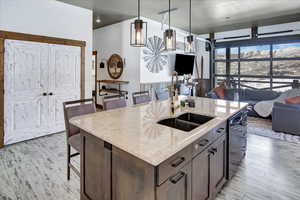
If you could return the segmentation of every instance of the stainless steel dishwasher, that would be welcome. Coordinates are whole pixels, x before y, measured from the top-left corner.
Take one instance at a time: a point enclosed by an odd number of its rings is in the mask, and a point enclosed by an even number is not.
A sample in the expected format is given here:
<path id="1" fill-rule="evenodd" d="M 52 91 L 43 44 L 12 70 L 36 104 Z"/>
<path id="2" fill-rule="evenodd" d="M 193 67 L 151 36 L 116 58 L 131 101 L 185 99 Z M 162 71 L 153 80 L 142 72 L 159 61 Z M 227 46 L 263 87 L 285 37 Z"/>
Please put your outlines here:
<path id="1" fill-rule="evenodd" d="M 228 156 L 227 175 L 227 179 L 231 179 L 233 176 L 237 171 L 239 166 L 244 158 L 246 154 L 247 146 L 247 110 L 242 110 L 228 120 L 228 124 L 227 147 Z"/>

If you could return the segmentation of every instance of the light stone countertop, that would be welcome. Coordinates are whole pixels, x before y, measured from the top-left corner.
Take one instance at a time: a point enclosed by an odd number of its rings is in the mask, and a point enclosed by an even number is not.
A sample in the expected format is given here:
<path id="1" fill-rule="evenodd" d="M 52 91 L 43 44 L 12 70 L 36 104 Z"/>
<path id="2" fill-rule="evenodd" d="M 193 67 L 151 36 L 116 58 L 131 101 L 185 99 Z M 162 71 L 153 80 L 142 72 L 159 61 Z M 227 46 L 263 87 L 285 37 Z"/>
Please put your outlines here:
<path id="1" fill-rule="evenodd" d="M 220 124 L 248 105 L 247 103 L 219 100 L 215 100 L 207 98 L 195 98 L 195 108 L 180 108 L 176 110 L 175 116 L 188 112 L 216 117 L 205 124 L 198 127 L 190 132 L 186 132 L 158 124 L 157 121 L 174 116 L 170 112 L 170 100 L 160 101 L 153 101 L 148 104 L 139 105 L 91 114 L 75 117 L 70 120 L 70 123 L 126 152 L 154 166 L 158 165 L 176 153 L 183 149 Z"/>

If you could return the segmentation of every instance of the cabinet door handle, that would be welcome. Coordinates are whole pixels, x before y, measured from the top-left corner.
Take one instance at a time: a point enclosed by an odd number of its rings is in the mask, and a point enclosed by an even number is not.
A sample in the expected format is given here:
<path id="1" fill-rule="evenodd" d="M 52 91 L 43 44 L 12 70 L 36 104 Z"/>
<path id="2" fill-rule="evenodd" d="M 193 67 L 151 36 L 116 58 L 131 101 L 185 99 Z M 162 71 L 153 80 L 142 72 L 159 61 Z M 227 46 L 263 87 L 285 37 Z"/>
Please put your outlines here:
<path id="1" fill-rule="evenodd" d="M 208 139 L 204 139 L 202 140 L 198 143 L 200 147 L 201 146 L 202 147 L 208 144 L 209 142 L 209 140 Z"/>
<path id="2" fill-rule="evenodd" d="M 183 157 L 180 158 L 174 161 L 171 165 L 172 167 L 176 168 L 177 167 L 185 161 L 185 158 Z"/>
<path id="3" fill-rule="evenodd" d="M 220 133 L 224 132 L 225 129 L 223 128 L 219 128 L 217 131 L 217 133 Z"/>
<path id="4" fill-rule="evenodd" d="M 212 148 L 212 152 L 213 150 L 216 154 L 218 152 L 217 148 Z"/>
<path id="5" fill-rule="evenodd" d="M 41 95 L 46 96 L 47 96 L 47 93 L 45 92 Z"/>
<path id="6" fill-rule="evenodd" d="M 185 173 L 183 172 L 179 172 L 179 173 L 175 175 L 175 176 L 170 179 L 170 180 L 173 184 L 177 184 L 185 175 Z"/>
<path id="7" fill-rule="evenodd" d="M 213 149 L 209 149 L 211 150 L 208 150 L 209 154 L 215 155 L 215 151 Z"/>
<path id="8" fill-rule="evenodd" d="M 51 96 L 54 94 L 51 92 L 48 94 Z"/>

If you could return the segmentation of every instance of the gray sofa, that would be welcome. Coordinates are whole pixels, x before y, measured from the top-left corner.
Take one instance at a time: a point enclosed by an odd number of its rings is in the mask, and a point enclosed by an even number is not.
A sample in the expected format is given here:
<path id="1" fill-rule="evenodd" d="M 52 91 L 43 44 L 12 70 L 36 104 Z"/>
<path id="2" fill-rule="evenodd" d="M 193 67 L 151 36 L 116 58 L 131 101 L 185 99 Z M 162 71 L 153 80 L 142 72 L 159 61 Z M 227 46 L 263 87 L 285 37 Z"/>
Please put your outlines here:
<path id="1" fill-rule="evenodd" d="M 281 93 L 269 90 L 260 90 L 242 89 L 225 89 L 225 100 L 227 100 L 234 101 L 235 93 L 238 93 L 239 99 L 240 102 L 244 102 L 249 103 L 248 115 L 258 117 L 258 116 L 254 110 L 252 109 L 255 104 L 260 101 L 272 100 L 280 96 Z M 219 99 L 219 98 L 215 92 L 211 91 L 207 94 L 207 97 L 215 99 Z"/>
<path id="2" fill-rule="evenodd" d="M 298 104 L 292 105 L 294 104 L 287 104 L 275 102 L 274 105 L 272 115 L 272 129 L 278 132 L 283 132 L 296 135 L 300 135 L 300 105 Z M 234 101 L 234 93 L 237 92 L 239 93 L 239 101 L 249 103 L 248 116 L 259 117 L 255 111 L 254 112 L 253 107 L 258 101 L 272 100 L 280 96 L 281 93 L 273 91 L 267 90 L 261 90 L 239 89 L 225 89 L 225 99 Z M 212 91 L 210 91 L 207 96 L 210 98 L 219 99 L 216 93 Z"/>
<path id="3" fill-rule="evenodd" d="M 255 104 L 260 101 L 268 100 L 272 100 L 278 97 L 281 93 L 269 90 L 260 90 L 242 89 L 225 89 L 225 99 L 228 100 L 234 100 L 234 96 L 236 92 L 237 93 L 239 94 L 239 101 L 244 102 L 246 102 L 250 104 Z M 217 99 L 219 98 L 215 92 L 211 91 L 208 93 L 208 97 Z"/>
<path id="4" fill-rule="evenodd" d="M 275 102 L 274 105 L 272 115 L 272 129 L 275 131 L 288 133 L 296 135 L 300 135 L 300 104 L 286 104 Z"/>

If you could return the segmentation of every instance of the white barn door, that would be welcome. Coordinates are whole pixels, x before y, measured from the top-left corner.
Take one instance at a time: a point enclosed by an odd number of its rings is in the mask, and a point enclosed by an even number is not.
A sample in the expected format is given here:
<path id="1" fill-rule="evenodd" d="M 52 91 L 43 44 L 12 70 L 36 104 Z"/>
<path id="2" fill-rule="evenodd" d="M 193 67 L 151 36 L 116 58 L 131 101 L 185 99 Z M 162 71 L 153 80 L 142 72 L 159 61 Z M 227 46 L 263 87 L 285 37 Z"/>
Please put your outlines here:
<path id="1" fill-rule="evenodd" d="M 64 121 L 62 109 L 62 103 L 64 100 L 79 99 L 80 95 L 80 48 L 60 45 L 53 45 L 42 43 L 6 40 L 5 45 L 4 80 L 5 94 L 4 101 L 4 115 L 5 121 L 4 128 L 5 134 L 4 141 L 5 145 L 38 137 L 64 130 Z"/>

